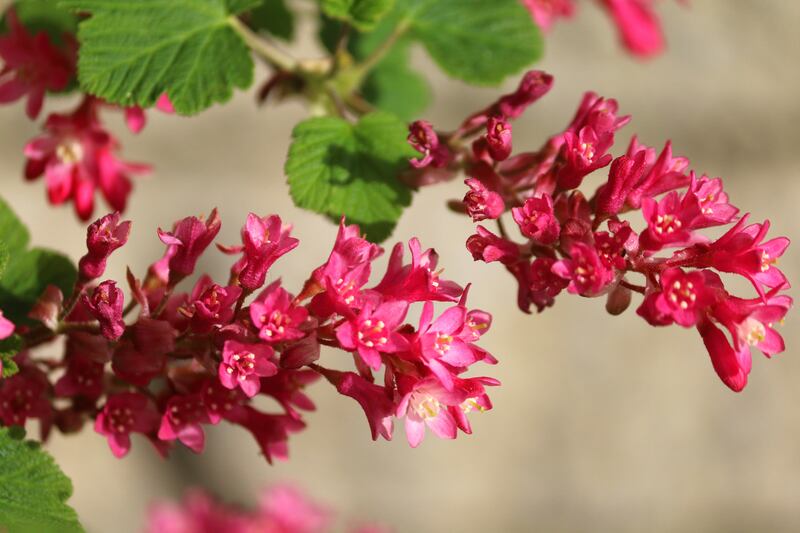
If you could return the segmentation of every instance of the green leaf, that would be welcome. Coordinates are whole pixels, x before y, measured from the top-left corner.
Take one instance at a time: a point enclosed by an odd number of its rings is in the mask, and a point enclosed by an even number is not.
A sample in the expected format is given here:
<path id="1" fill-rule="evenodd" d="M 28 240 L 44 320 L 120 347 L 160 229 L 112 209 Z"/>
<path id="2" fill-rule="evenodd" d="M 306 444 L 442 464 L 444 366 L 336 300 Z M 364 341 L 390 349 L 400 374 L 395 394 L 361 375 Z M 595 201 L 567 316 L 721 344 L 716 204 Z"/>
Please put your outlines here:
<path id="1" fill-rule="evenodd" d="M 390 114 L 377 112 L 365 116 L 355 125 L 340 118 L 326 117 L 307 119 L 296 126 L 285 169 L 290 187 L 290 194 L 298 206 L 336 218 L 345 215 L 350 223 L 358 223 L 371 240 L 380 241 L 388 237 L 405 207 L 411 204 L 411 191 L 398 180 L 398 173 L 408 166 L 407 160 L 415 154 L 406 142 L 407 129 L 405 123 Z"/>
<path id="2" fill-rule="evenodd" d="M 0 197 L 0 240 L 2 240 L 9 255 L 13 255 L 27 248 L 30 238 L 29 233 L 27 229 L 4 199 Z"/>
<path id="3" fill-rule="evenodd" d="M 26 323 L 28 313 L 48 285 L 55 285 L 65 294 L 70 294 L 77 278 L 77 270 L 70 260 L 65 256 L 56 252 L 39 248 L 35 248 L 29 251 L 18 254 L 12 257 L 3 277 L 0 281 L 0 307 L 8 319 L 17 324 Z"/>
<path id="4" fill-rule="evenodd" d="M 13 357 L 17 355 L 22 348 L 22 338 L 16 334 L 0 341 L 0 361 L 2 361 L 2 378 L 7 378 L 17 373 L 18 369 L 15 361 L 13 361 Z"/>
<path id="5" fill-rule="evenodd" d="M 290 42 L 294 36 L 295 25 L 293 13 L 288 9 L 284 0 L 262 0 L 260 5 L 252 11 L 249 18 L 250 26 L 257 31 L 263 31 Z"/>
<path id="6" fill-rule="evenodd" d="M 322 9 L 324 13 L 330 17 L 348 22 L 361 31 L 368 31 L 373 28 L 386 15 L 390 12 L 394 5 L 394 0 L 322 0 Z"/>
<path id="7" fill-rule="evenodd" d="M 10 254 L 9 254 L 7 245 L 0 239 L 0 280 L 3 274 L 4 273 L 10 259 Z"/>
<path id="8" fill-rule="evenodd" d="M 444 71 L 451 76 L 473 84 L 492 85 L 501 83 L 505 77 L 517 73 L 541 57 L 544 48 L 540 32 L 519 0 L 406 0 L 402 5 L 411 27 L 412 35 L 421 41 L 431 56 Z"/>
<path id="9" fill-rule="evenodd" d="M 0 427 L 0 530 L 16 533 L 68 533 L 84 531 L 74 510 L 66 504 L 73 491 L 71 481 L 58 467 L 52 457 L 35 443 L 24 441 L 18 438 L 18 431 Z"/>
<path id="10" fill-rule="evenodd" d="M 397 44 L 393 50 L 370 72 L 363 84 L 361 90 L 366 100 L 378 108 L 395 114 L 405 121 L 411 121 L 418 117 L 428 106 L 431 100 L 431 91 L 425 77 L 414 71 L 409 66 L 410 47 L 407 41 Z"/>
<path id="11" fill-rule="evenodd" d="M 14 4 L 15 13 L 22 24 L 28 31 L 34 34 L 45 31 L 52 41 L 59 45 L 64 44 L 64 34 L 75 34 L 77 28 L 78 18 L 68 11 L 57 6 L 57 0 L 17 0 Z M 6 24 L 4 19 L 2 28 L 5 29 Z"/>
<path id="12" fill-rule="evenodd" d="M 179 114 L 194 114 L 210 106 L 230 100 L 234 88 L 246 89 L 252 84 L 254 67 L 248 47 L 231 26 L 230 16 L 258 5 L 258 0 L 62 0 L 61 5 L 77 12 L 90 13 L 91 17 L 79 23 L 78 37 L 81 44 L 79 60 L 79 82 L 85 91 L 119 105 L 151 107 L 165 91 Z"/>

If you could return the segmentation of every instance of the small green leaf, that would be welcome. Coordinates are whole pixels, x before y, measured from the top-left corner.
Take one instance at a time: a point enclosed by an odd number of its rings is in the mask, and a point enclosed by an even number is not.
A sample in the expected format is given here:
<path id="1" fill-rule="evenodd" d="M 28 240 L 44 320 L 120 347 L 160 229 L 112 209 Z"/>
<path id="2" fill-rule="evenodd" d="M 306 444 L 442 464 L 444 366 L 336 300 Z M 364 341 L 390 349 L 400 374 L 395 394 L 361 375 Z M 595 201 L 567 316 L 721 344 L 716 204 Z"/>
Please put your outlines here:
<path id="1" fill-rule="evenodd" d="M 59 468 L 51 456 L 35 443 L 19 439 L 18 431 L 0 427 L 0 530 L 12 533 L 71 533 L 84 531 L 74 510 L 65 503 L 73 493 L 71 481 Z"/>
<path id="2" fill-rule="evenodd" d="M 13 361 L 13 357 L 17 355 L 22 348 L 22 338 L 16 334 L 0 341 L 0 361 L 2 361 L 2 378 L 7 378 L 17 373 L 18 369 L 15 361 Z"/>
<path id="3" fill-rule="evenodd" d="M 383 17 L 389 13 L 394 5 L 394 0 L 322 0 L 322 9 L 324 13 L 330 17 L 348 22 L 361 31 L 370 31 Z"/>
<path id="4" fill-rule="evenodd" d="M 430 105 L 431 95 L 430 88 L 424 76 L 416 72 L 409 67 L 409 61 L 410 49 L 407 41 L 397 44 L 393 50 L 371 71 L 365 80 L 361 90 L 365 98 L 377 108 L 393 113 L 405 121 L 412 121 Z"/>
<path id="5" fill-rule="evenodd" d="M 179 114 L 194 114 L 214 104 L 229 100 L 235 88 L 245 89 L 252 84 L 254 67 L 248 47 L 231 26 L 230 16 L 258 5 L 258 0 L 62 0 L 60 5 L 79 13 L 88 13 L 92 16 L 79 24 L 78 38 L 81 44 L 79 63 L 79 82 L 85 91 L 119 105 L 151 107 L 165 91 Z"/>
<path id="6" fill-rule="evenodd" d="M 287 41 L 291 41 L 294 36 L 295 25 L 293 13 L 288 8 L 284 0 L 262 0 L 260 5 L 252 11 L 249 18 L 250 26 L 257 31 L 263 31 Z"/>
<path id="7" fill-rule="evenodd" d="M 30 237 L 29 233 L 27 229 L 4 199 L 0 198 L 0 240 L 2 240 L 8 253 L 13 256 L 17 252 L 24 251 L 29 243 Z"/>
<path id="8" fill-rule="evenodd" d="M 28 313 L 48 285 L 55 285 L 65 294 L 70 294 L 77 278 L 77 270 L 70 260 L 65 256 L 56 252 L 39 248 L 35 248 L 29 251 L 19 253 L 12 257 L 3 277 L 0 281 L 0 307 L 8 319 L 17 324 L 26 323 Z"/>
<path id="9" fill-rule="evenodd" d="M 298 206 L 336 218 L 345 215 L 350 223 L 358 223 L 371 240 L 380 241 L 388 237 L 405 207 L 411 204 L 411 191 L 398 180 L 398 174 L 408 165 L 407 160 L 415 155 L 406 142 L 407 129 L 405 123 L 390 114 L 380 112 L 366 115 L 355 125 L 340 118 L 328 117 L 307 119 L 296 126 L 285 169 L 292 197 Z"/>
<path id="10" fill-rule="evenodd" d="M 517 73 L 541 57 L 543 44 L 540 32 L 519 0 L 407 0 L 401 4 L 410 23 L 412 35 L 421 41 L 437 64 L 449 75 L 472 84 L 493 85 L 502 82 L 505 77 Z"/>

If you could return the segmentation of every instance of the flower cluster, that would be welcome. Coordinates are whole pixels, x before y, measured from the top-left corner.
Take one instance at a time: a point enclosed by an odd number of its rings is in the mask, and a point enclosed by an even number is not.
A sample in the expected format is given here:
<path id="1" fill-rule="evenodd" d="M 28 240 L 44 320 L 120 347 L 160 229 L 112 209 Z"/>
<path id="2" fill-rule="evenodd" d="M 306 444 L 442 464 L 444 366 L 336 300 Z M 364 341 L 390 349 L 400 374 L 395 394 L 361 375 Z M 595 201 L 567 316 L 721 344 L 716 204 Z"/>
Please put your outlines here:
<path id="1" fill-rule="evenodd" d="M 385 275 L 376 286 L 367 289 L 373 262 L 384 250 L 361 237 L 358 227 L 342 223 L 328 260 L 312 272 L 299 295 L 291 295 L 278 280 L 267 283 L 268 272 L 273 263 L 300 243 L 278 216 L 249 215 L 241 233 L 241 245 L 218 247 L 235 258 L 227 283 L 219 284 L 202 274 L 188 293 L 178 291 L 177 286 L 194 272 L 198 259 L 210 247 L 222 225 L 215 210 L 207 218 L 189 217 L 176 222 L 171 231 L 157 231 L 167 250 L 141 280 L 127 273 L 132 297 L 127 303 L 122 290 L 114 280 L 102 280 L 108 257 L 127 242 L 131 227 L 118 213 L 107 215 L 88 226 L 86 255 L 79 262 L 79 277 L 73 293 L 66 299 L 56 287 L 49 287 L 29 316 L 38 324 L 15 326 L 26 346 L 15 358 L 20 373 L 0 382 L 0 421 L 4 425 L 23 425 L 31 418 L 39 419 L 44 439 L 53 425 L 68 434 L 92 420 L 95 431 L 106 437 L 113 453 L 120 458 L 130 451 L 132 433 L 143 434 L 163 455 L 178 441 L 197 453 L 204 448 L 204 427 L 224 421 L 243 427 L 254 436 L 267 460 L 287 458 L 287 436 L 306 427 L 302 411 L 315 409 L 303 389 L 322 376 L 342 394 L 357 400 L 366 414 L 373 438 L 392 439 L 394 417 L 403 418 L 409 443 L 417 447 L 429 427 L 438 437 L 454 439 L 459 431 L 471 433 L 467 412 L 492 408 L 484 387 L 498 385 L 495 379 L 462 375 L 476 362 L 496 363 L 495 358 L 476 344 L 492 323 L 490 314 L 466 307 L 467 289 L 442 278 L 435 250 L 423 250 L 416 238 L 410 241 L 411 261 L 405 263 L 402 243 L 393 248 Z M 321 346 L 332 346 L 352 355 L 354 371 L 333 370 L 319 364 Z M 65 336 L 64 353 L 60 358 L 35 357 L 31 349 Z M 281 411 L 264 413 L 252 404 L 259 395 L 274 398 Z M 405 322 L 410 305 L 421 303 L 421 317 L 417 328 Z M 14 325 L 0 317 L 0 334 L 9 335 Z M 433 302 L 444 302 L 448 307 L 437 316 Z"/>
<path id="2" fill-rule="evenodd" d="M 750 346 L 758 347 L 767 357 L 784 350 L 783 340 L 772 326 L 781 321 L 793 302 L 784 292 L 790 285 L 775 263 L 790 243 L 786 237 L 767 239 L 769 222 L 751 223 L 730 202 L 720 179 L 690 172 L 688 159 L 674 156 L 670 142 L 659 152 L 632 139 L 625 154 L 615 158 L 610 153 L 617 131 L 630 121 L 618 113 L 617 101 L 586 92 L 567 129 L 549 138 L 538 151 L 512 154 L 511 120 L 550 89 L 553 80 L 548 74 L 536 71 L 527 74 L 517 90 L 468 118 L 455 132 L 439 134 L 426 122 L 411 124 L 409 140 L 426 158 L 429 153 L 438 155 L 412 163 L 418 167 L 409 179 L 420 184 L 453 177 L 459 169 L 465 169 L 469 189 L 462 201 L 450 204 L 476 221 L 497 220 L 499 235 L 480 225 L 465 244 L 475 260 L 501 263 L 518 280 L 518 306 L 527 313 L 532 305 L 540 311 L 552 305 L 556 296 L 563 291 L 587 297 L 607 297 L 606 309 L 612 314 L 622 313 L 631 303 L 633 291 L 644 296 L 637 313 L 653 326 L 676 325 L 696 328 L 710 354 L 715 371 L 727 386 L 739 392 L 746 384 L 751 365 Z M 748 299 L 731 295 L 725 288 L 719 273 L 739 274 L 754 286 L 757 297 Z M 588 174 L 608 166 L 608 177 L 588 200 L 578 188 Z M 506 231 L 501 215 L 509 210 L 522 242 Z M 732 225 L 721 237 L 712 240 L 703 230 Z M 628 279 L 635 274 L 644 278 L 640 286 Z"/>
<path id="3" fill-rule="evenodd" d="M 659 54 L 664 49 L 664 37 L 659 18 L 653 7 L 654 0 L 598 0 L 598 4 L 608 15 L 616 27 L 623 46 L 633 55 L 644 58 Z M 547 32 L 558 18 L 569 18 L 574 15 L 576 8 L 576 0 L 522 0 L 536 23 Z"/>
<path id="4" fill-rule="evenodd" d="M 48 201 L 55 206 L 72 200 L 77 215 L 82 220 L 89 220 L 94 212 L 95 192 L 99 191 L 109 206 L 115 210 L 123 212 L 132 189 L 131 176 L 150 174 L 151 170 L 148 165 L 126 162 L 119 158 L 120 143 L 104 126 L 100 118 L 100 109 L 113 107 L 87 94 L 75 109 L 67 113 L 52 113 L 45 120 L 42 135 L 33 139 L 25 146 L 24 153 L 27 159 L 24 171 L 25 178 L 30 181 L 45 176 Z M 0 36 L 0 58 L 3 66 L 0 72 L 0 103 L 9 103 L 27 96 L 27 115 L 33 120 L 40 114 L 46 93 L 66 90 L 75 79 L 78 46 L 74 35 L 67 34 L 62 37 L 63 44 L 58 46 L 45 31 L 32 34 L 18 19 L 12 8 L 6 16 L 10 30 L 8 34 Z M 142 109 L 135 107 L 124 110 L 127 127 L 134 133 L 141 131 L 146 124 L 146 115 Z M 156 107 L 161 111 L 172 113 L 172 106 L 166 96 L 162 96 Z"/>
<path id="5" fill-rule="evenodd" d="M 257 509 L 251 511 L 220 503 L 204 492 L 197 490 L 188 491 L 181 504 L 157 503 L 151 507 L 145 532 L 151 533 L 321 533 L 331 530 L 335 518 L 333 512 L 308 498 L 303 492 L 291 486 L 279 485 L 263 491 L 259 497 Z M 359 525 L 348 529 L 353 533 L 382 533 L 389 530 L 377 525 Z"/>

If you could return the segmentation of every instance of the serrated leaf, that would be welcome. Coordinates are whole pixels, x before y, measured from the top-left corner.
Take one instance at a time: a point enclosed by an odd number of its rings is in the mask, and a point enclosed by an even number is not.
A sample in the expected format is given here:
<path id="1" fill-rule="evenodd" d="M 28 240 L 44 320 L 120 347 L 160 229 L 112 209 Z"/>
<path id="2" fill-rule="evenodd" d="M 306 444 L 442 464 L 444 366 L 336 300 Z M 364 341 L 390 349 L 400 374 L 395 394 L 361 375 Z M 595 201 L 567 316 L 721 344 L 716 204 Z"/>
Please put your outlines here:
<path id="1" fill-rule="evenodd" d="M 70 294 L 77 277 L 77 270 L 71 261 L 65 256 L 56 252 L 39 248 L 35 248 L 26 252 L 19 253 L 12 257 L 6 270 L 0 282 L 0 307 L 8 319 L 17 324 L 27 323 L 27 314 L 48 285 L 55 285 L 65 294 Z"/>
<path id="2" fill-rule="evenodd" d="M 385 16 L 390 12 L 394 5 L 394 0 L 322 0 L 322 9 L 324 13 L 330 17 L 348 22 L 357 28 L 362 31 L 368 31 L 373 28 Z"/>
<path id="3" fill-rule="evenodd" d="M 2 361 L 2 378 L 6 378 L 10 377 L 18 372 L 18 368 L 16 363 L 12 358 L 17 355 L 22 348 L 22 338 L 16 334 L 0 341 L 0 361 Z"/>
<path id="4" fill-rule="evenodd" d="M 70 533 L 83 531 L 75 511 L 66 504 L 73 491 L 71 481 L 58 467 L 52 457 L 35 443 L 19 440 L 8 428 L 0 428 L 0 530 L 16 533 Z"/>
<path id="5" fill-rule="evenodd" d="M 27 229 L 4 199 L 0 197 L 0 239 L 5 244 L 7 252 L 11 255 L 26 249 L 30 239 L 29 233 Z"/>
<path id="6" fill-rule="evenodd" d="M 412 35 L 420 40 L 437 64 L 449 75 L 473 84 L 492 85 L 502 82 L 505 77 L 517 73 L 541 57 L 543 46 L 541 33 L 519 0 L 406 0 L 401 5 L 411 26 Z"/>
<path id="7" fill-rule="evenodd" d="M 151 107 L 165 91 L 179 114 L 194 114 L 210 106 L 230 100 L 234 88 L 246 89 L 252 83 L 254 66 L 248 48 L 230 24 L 230 16 L 259 4 L 256 0 L 62 0 L 60 4 L 74 11 L 92 15 L 79 24 L 78 38 L 81 44 L 78 68 L 81 87 L 88 92 L 118 105 Z"/>
<path id="8" fill-rule="evenodd" d="M 2 277 L 4 272 L 7 267 L 10 258 L 10 254 L 9 254 L 7 245 L 0 239 L 0 280 Z"/>
<path id="9" fill-rule="evenodd" d="M 411 204 L 411 191 L 397 179 L 399 172 L 408 166 L 407 159 L 414 156 L 406 141 L 406 124 L 390 114 L 378 112 L 366 115 L 355 125 L 340 118 L 326 117 L 308 119 L 295 127 L 285 169 L 293 199 L 298 206 L 335 218 L 345 215 L 350 223 L 357 223 L 372 241 L 383 241 L 391 232 L 404 208 Z"/>
<path id="10" fill-rule="evenodd" d="M 291 41 L 294 36 L 295 23 L 293 14 L 286 5 L 285 0 L 261 0 L 261 4 L 252 11 L 249 18 L 250 26 L 257 31 L 263 31 L 287 41 Z"/>
<path id="11" fill-rule="evenodd" d="M 430 88 L 425 77 L 412 70 L 408 65 L 410 52 L 408 44 L 399 43 L 369 74 L 365 80 L 361 90 L 366 100 L 378 108 L 393 113 L 405 121 L 411 121 L 418 117 L 429 105 L 431 98 Z"/>

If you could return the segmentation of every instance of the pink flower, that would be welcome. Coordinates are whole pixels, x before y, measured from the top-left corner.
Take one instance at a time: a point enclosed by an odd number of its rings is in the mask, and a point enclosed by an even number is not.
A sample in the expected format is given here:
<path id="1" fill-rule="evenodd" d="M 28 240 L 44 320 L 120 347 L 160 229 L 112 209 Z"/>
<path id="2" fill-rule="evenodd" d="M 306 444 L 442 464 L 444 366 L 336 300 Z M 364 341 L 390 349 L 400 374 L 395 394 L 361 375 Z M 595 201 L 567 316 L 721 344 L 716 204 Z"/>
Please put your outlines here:
<path id="1" fill-rule="evenodd" d="M 396 331 L 405 318 L 408 308 L 408 302 L 395 300 L 382 303 L 376 307 L 372 305 L 365 305 L 358 315 L 341 324 L 336 330 L 336 337 L 344 349 L 357 351 L 364 363 L 374 370 L 378 370 L 382 365 L 381 353 L 394 353 L 405 349 L 408 343 L 404 337 Z"/>
<path id="2" fill-rule="evenodd" d="M 664 40 L 659 19 L 652 8 L 652 0 L 602 0 L 602 5 L 607 9 L 619 32 L 623 44 L 632 54 L 644 58 L 659 54 L 664 49 Z"/>
<path id="3" fill-rule="evenodd" d="M 723 291 L 722 283 L 718 276 L 712 272 L 704 270 L 700 271 L 685 272 L 678 268 L 667 268 L 661 272 L 659 282 L 662 290 L 648 294 L 638 312 L 653 325 L 661 325 L 667 323 L 674 322 L 684 327 L 692 327 L 699 323 L 707 313 L 710 306 L 714 304 Z"/>
<path id="4" fill-rule="evenodd" d="M 534 259 L 530 266 L 529 282 L 530 284 L 530 298 L 540 312 L 554 304 L 554 298 L 565 288 L 569 285 L 570 281 L 563 278 L 553 273 L 553 267 L 558 260 L 552 258 L 543 257 Z"/>
<path id="5" fill-rule="evenodd" d="M 434 310 L 432 302 L 426 302 L 423 307 L 416 342 L 417 349 L 426 365 L 447 390 L 452 390 L 454 379 L 455 369 L 465 368 L 477 361 L 479 353 L 475 353 L 470 344 L 477 330 L 467 326 L 467 309 L 461 305 L 450 307 L 433 321 L 433 314 Z"/>
<path id="6" fill-rule="evenodd" d="M 105 271 L 107 258 L 116 250 L 126 244 L 130 233 L 131 221 L 120 222 L 120 214 L 116 212 L 104 216 L 93 223 L 87 229 L 87 253 L 80 259 L 79 268 L 81 279 L 87 281 L 101 277 Z"/>
<path id="7" fill-rule="evenodd" d="M 53 410 L 47 396 L 49 392 L 49 384 L 45 375 L 38 370 L 20 365 L 20 372 L 9 378 L 0 380 L 0 421 L 4 427 L 19 426 L 24 427 L 28 419 L 39 419 L 41 423 L 42 437 L 46 437 L 51 424 Z"/>
<path id="8" fill-rule="evenodd" d="M 725 385 L 735 392 L 740 392 L 746 386 L 752 363 L 750 353 L 746 348 L 735 350 L 728 341 L 722 331 L 709 320 L 702 320 L 697 327 L 711 358 L 714 369 Z"/>
<path id="9" fill-rule="evenodd" d="M 522 207 L 512 208 L 512 216 L 523 235 L 543 244 L 550 244 L 557 240 L 560 232 L 560 225 L 554 213 L 552 197 L 544 192 L 541 196 L 526 199 Z"/>
<path id="10" fill-rule="evenodd" d="M 762 243 L 770 227 L 768 220 L 761 224 L 757 223 L 745 226 L 749 215 L 745 215 L 727 232 L 717 240 L 707 245 L 697 245 L 692 253 L 698 255 L 693 262 L 698 266 L 712 267 L 725 272 L 739 274 L 750 280 L 760 295 L 764 295 L 762 285 L 771 288 L 783 287 L 788 288 L 789 284 L 785 275 L 775 265 L 790 243 L 787 237 L 778 237 Z"/>
<path id="11" fill-rule="evenodd" d="M 202 394 L 198 393 L 189 395 L 172 395 L 166 405 L 157 434 L 158 438 L 163 441 L 171 441 L 178 440 L 196 453 L 201 453 L 204 447 L 205 437 L 201 424 L 211 423 Z"/>
<path id="12" fill-rule="evenodd" d="M 613 143 L 613 135 L 607 134 L 599 134 L 590 125 L 582 128 L 576 133 L 572 131 L 568 131 L 563 134 L 563 143 L 561 153 L 564 163 L 557 173 L 557 181 L 560 188 L 565 189 L 573 189 L 579 186 L 586 175 L 609 164 L 612 160 L 612 156 L 606 153 Z"/>
<path id="13" fill-rule="evenodd" d="M 125 324 L 122 317 L 122 313 L 124 304 L 124 296 L 122 291 L 116 286 L 116 282 L 108 280 L 103 282 L 93 290 L 91 297 L 85 294 L 82 298 L 83 304 L 89 312 L 100 324 L 100 329 L 103 336 L 110 340 L 117 340 L 123 333 L 125 329 Z"/>
<path id="14" fill-rule="evenodd" d="M 131 448 L 130 434 L 134 432 L 145 434 L 152 432 L 158 427 L 159 419 L 159 414 L 150 400 L 144 395 L 137 393 L 125 392 L 109 396 L 104 407 L 95 420 L 95 431 L 107 437 L 110 449 L 117 458 L 124 457 Z"/>
<path id="15" fill-rule="evenodd" d="M 716 226 L 726 224 L 732 221 L 740 210 L 729 203 L 728 195 L 723 190 L 721 178 L 710 179 L 704 175 L 698 179 L 691 171 L 689 187 L 683 200 L 684 204 L 694 204 L 696 210 L 699 214 L 693 224 L 696 228 Z"/>
<path id="16" fill-rule="evenodd" d="M 773 326 L 782 322 L 785 316 L 793 304 L 793 300 L 789 296 L 776 294 L 779 290 L 773 290 L 766 297 L 766 302 L 760 298 L 751 300 L 729 297 L 721 300 L 714 308 L 712 313 L 714 318 L 730 331 L 734 341 L 735 350 L 743 350 L 751 346 L 756 347 L 769 357 L 784 351 L 785 347 L 783 339 Z"/>
<path id="17" fill-rule="evenodd" d="M 67 397 L 81 396 L 92 399 L 97 399 L 103 392 L 104 380 L 104 363 L 99 363 L 80 353 L 76 353 L 67 360 L 67 369 L 63 376 L 56 382 L 54 390 L 58 396 Z"/>
<path id="18" fill-rule="evenodd" d="M 227 325 L 234 317 L 234 311 L 233 307 L 241 295 L 243 289 L 235 286 L 223 287 L 214 283 L 209 276 L 205 275 L 199 279 L 192 292 L 190 299 L 191 310 L 187 311 L 191 318 L 191 324 L 192 330 L 198 333 L 210 333 L 215 327 Z"/>
<path id="19" fill-rule="evenodd" d="M 291 226 L 283 224 L 279 216 L 273 215 L 261 218 L 251 212 L 247 218 L 246 224 L 242 229 L 242 236 L 243 246 L 222 248 L 227 253 L 236 253 L 243 252 L 243 257 L 234 265 L 233 270 L 238 276 L 239 283 L 246 291 L 251 292 L 261 287 L 265 283 L 267 271 L 278 258 L 294 249 L 299 244 L 299 240 L 290 237 Z"/>
<path id="20" fill-rule="evenodd" d="M 46 91 L 60 91 L 70 83 L 74 69 L 74 56 L 68 51 L 62 52 L 52 44 L 48 35 L 43 32 L 32 35 L 20 23 L 14 10 L 10 9 L 7 13 L 5 19 L 11 32 L 0 37 L 0 58 L 4 64 L 0 72 L 0 103 L 10 103 L 27 95 L 26 112 L 29 118 L 34 119 L 38 116 L 42 108 Z"/>
<path id="21" fill-rule="evenodd" d="M 221 227 L 221 223 L 216 209 L 213 209 L 210 214 L 208 220 L 192 216 L 188 217 L 176 222 L 171 233 L 165 232 L 158 228 L 158 234 L 161 241 L 168 246 L 167 252 L 170 283 L 174 285 L 183 278 L 193 273 L 198 259 L 215 238 Z"/>
<path id="22" fill-rule="evenodd" d="M 466 244 L 475 261 L 481 260 L 487 263 L 497 261 L 507 264 L 515 261 L 519 256 L 519 249 L 514 243 L 496 235 L 482 226 L 477 226 L 476 233 L 468 238 Z"/>
<path id="23" fill-rule="evenodd" d="M 551 89 L 553 82 L 553 76 L 537 69 L 526 72 L 515 91 L 504 95 L 491 105 L 467 118 L 458 129 L 456 136 L 476 131 L 485 126 L 491 117 L 501 117 L 507 120 L 518 118 L 530 106 L 547 93 Z"/>
<path id="24" fill-rule="evenodd" d="M 415 448 L 424 440 L 426 424 L 439 438 L 448 439 L 456 439 L 458 426 L 448 407 L 452 405 L 460 405 L 463 400 L 458 391 L 448 392 L 437 379 L 430 379 L 418 381 L 403 397 L 398 405 L 396 416 L 405 418 L 405 428 L 406 436 L 410 446 Z"/>
<path id="25" fill-rule="evenodd" d="M 512 127 L 505 119 L 492 116 L 488 119 L 487 126 L 487 132 L 485 138 L 490 156 L 496 161 L 502 161 L 506 159 L 511 155 L 512 149 Z"/>
<path id="26" fill-rule="evenodd" d="M 326 530 L 331 521 L 331 512 L 311 500 L 299 490 L 288 486 L 276 486 L 265 491 L 259 498 L 259 509 L 256 517 L 253 532 L 298 533 L 320 533 Z"/>
<path id="27" fill-rule="evenodd" d="M 421 244 L 417 238 L 411 238 L 408 243 L 412 258 L 411 264 L 403 264 L 404 252 L 402 242 L 394 245 L 385 274 L 381 282 L 373 289 L 387 299 L 403 300 L 408 302 L 427 301 L 455 301 L 460 297 L 463 291 L 462 287 L 452 281 L 441 278 L 443 269 L 438 269 L 438 253 L 433 249 L 422 250 Z"/>
<path id="28" fill-rule="evenodd" d="M 574 14 L 575 7 L 572 0 L 522 0 L 524 5 L 530 12 L 533 19 L 540 28 L 545 31 L 549 31 L 556 20 L 560 18 L 571 18 Z"/>
<path id="29" fill-rule="evenodd" d="M 298 432 L 305 428 L 305 423 L 290 416 L 264 413 L 246 405 L 243 409 L 244 416 L 235 422 L 246 428 L 253 436 L 266 460 L 271 464 L 273 459 L 288 460 L 288 438 L 290 433 Z"/>
<path id="30" fill-rule="evenodd" d="M 280 282 L 276 281 L 267 287 L 250 306 L 249 310 L 251 321 L 258 331 L 259 338 L 267 342 L 280 342 L 290 340 L 298 340 L 307 334 L 298 328 L 306 321 L 308 314 L 307 308 L 293 304 L 291 295 L 280 286 Z"/>
<path id="31" fill-rule="evenodd" d="M 417 169 L 429 166 L 439 168 L 447 166 L 454 157 L 447 146 L 441 143 L 431 124 L 423 120 L 419 120 L 411 124 L 409 127 L 408 143 L 415 149 L 422 154 L 423 158 L 413 159 L 410 160 L 410 164 Z"/>
<path id="32" fill-rule="evenodd" d="M 656 251 L 669 246 L 681 246 L 691 243 L 696 237 L 693 233 L 694 223 L 699 214 L 696 205 L 687 205 L 682 203 L 677 192 L 671 191 L 659 201 L 646 197 L 642 202 L 642 213 L 648 225 L 646 229 L 640 236 L 640 243 L 645 250 Z"/>
<path id="33" fill-rule="evenodd" d="M 94 191 L 99 188 L 108 204 L 116 211 L 124 211 L 132 186 L 129 174 L 149 174 L 150 166 L 119 161 L 116 155 L 119 145 L 115 138 L 102 127 L 98 121 L 95 107 L 96 101 L 88 97 L 75 112 L 69 115 L 53 114 L 49 116 L 44 126 L 46 134 L 31 141 L 26 145 L 24 152 L 28 159 L 25 171 L 26 178 L 30 180 L 46 175 L 48 197 L 51 204 L 58 205 L 70 199 L 74 201 L 76 213 L 83 220 L 89 220 L 94 209 Z"/>
<path id="34" fill-rule="evenodd" d="M 260 377 L 274 376 L 277 372 L 277 367 L 271 360 L 274 353 L 273 349 L 269 346 L 261 344 L 246 344 L 230 340 L 225 342 L 223 349 L 223 361 L 219 364 L 218 374 L 220 382 L 228 389 L 234 389 L 238 386 L 249 397 L 256 395 L 261 388 Z"/>
<path id="35" fill-rule="evenodd" d="M 210 497 L 199 491 L 192 491 L 185 496 L 183 502 L 179 505 L 160 503 L 152 507 L 148 514 L 146 533 L 252 533 L 250 529 L 251 521 L 248 517 L 239 515 L 214 502 Z"/>
<path id="36" fill-rule="evenodd" d="M 112 370 L 117 377 L 134 385 L 145 387 L 157 376 L 163 372 L 167 361 L 166 353 L 159 351 L 141 351 L 128 342 L 122 342 L 114 352 L 112 359 Z"/>
<path id="37" fill-rule="evenodd" d="M 553 264 L 552 271 L 565 280 L 569 280 L 568 291 L 583 296 L 595 296 L 602 293 L 614 279 L 614 271 L 606 266 L 595 248 L 582 242 L 575 242 L 569 249 L 570 258 L 557 261 Z"/>
<path id="38" fill-rule="evenodd" d="M 342 372 L 331 370 L 324 370 L 324 376 L 335 386 L 340 394 L 353 398 L 359 403 L 366 415 L 370 428 L 373 441 L 377 440 L 379 435 L 387 440 L 391 440 L 393 431 L 393 418 L 396 408 L 390 394 L 386 388 L 369 382 L 354 372 Z"/>
<path id="39" fill-rule="evenodd" d="M 10 337 L 15 331 L 15 326 L 12 322 L 7 319 L 3 317 L 3 313 L 0 309 L 0 340 Z"/>
<path id="40" fill-rule="evenodd" d="M 141 132 L 145 126 L 147 121 L 145 110 L 139 107 L 129 107 L 124 109 L 125 115 L 125 121 L 128 128 L 132 133 L 137 134 Z M 169 114 L 174 114 L 174 108 L 166 93 L 163 93 L 157 101 L 155 108 L 164 113 Z"/>
<path id="41" fill-rule="evenodd" d="M 465 184 L 471 189 L 466 194 L 463 200 L 468 215 L 475 221 L 481 221 L 487 219 L 496 219 L 505 211 L 505 205 L 501 196 L 497 193 L 487 188 L 480 180 L 473 178 L 465 179 Z"/>

